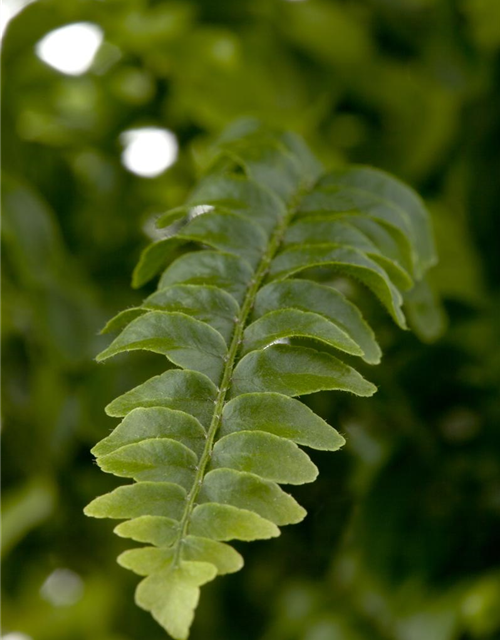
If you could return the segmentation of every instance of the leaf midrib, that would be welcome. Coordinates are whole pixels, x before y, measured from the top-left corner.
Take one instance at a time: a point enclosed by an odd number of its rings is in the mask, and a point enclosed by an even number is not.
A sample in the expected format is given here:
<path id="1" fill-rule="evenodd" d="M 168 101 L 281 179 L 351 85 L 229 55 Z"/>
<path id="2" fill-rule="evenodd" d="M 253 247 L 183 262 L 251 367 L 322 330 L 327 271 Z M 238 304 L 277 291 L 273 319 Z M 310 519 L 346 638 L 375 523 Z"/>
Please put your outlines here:
<path id="1" fill-rule="evenodd" d="M 242 306 L 235 322 L 235 328 L 233 333 L 216 399 L 214 412 L 206 436 L 206 442 L 198 464 L 192 487 L 186 498 L 186 503 L 179 525 L 179 533 L 173 545 L 174 551 L 172 565 L 175 570 L 179 565 L 183 542 L 187 536 L 193 510 L 204 480 L 206 468 L 211 458 L 217 432 L 221 424 L 222 413 L 231 384 L 233 372 L 235 367 L 243 339 L 243 334 L 255 302 L 256 297 L 268 272 L 271 263 L 282 243 L 285 233 L 303 198 L 311 185 L 303 183 L 297 191 L 288 206 L 287 211 L 276 226 L 269 240 L 267 248 L 260 261 L 249 284 Z"/>

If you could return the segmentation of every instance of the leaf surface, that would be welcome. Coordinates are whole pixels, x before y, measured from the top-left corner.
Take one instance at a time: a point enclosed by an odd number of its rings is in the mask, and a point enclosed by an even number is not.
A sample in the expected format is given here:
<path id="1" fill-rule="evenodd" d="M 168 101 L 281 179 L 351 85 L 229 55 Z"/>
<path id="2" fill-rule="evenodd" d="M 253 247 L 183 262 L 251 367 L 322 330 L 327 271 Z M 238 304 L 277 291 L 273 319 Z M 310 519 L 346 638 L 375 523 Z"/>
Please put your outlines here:
<path id="1" fill-rule="evenodd" d="M 120 523 L 115 527 L 114 531 L 119 537 L 130 538 L 138 542 L 149 543 L 158 546 L 167 546 L 172 544 L 175 540 L 179 532 L 179 522 L 164 516 L 144 515 Z"/>
<path id="2" fill-rule="evenodd" d="M 206 375 L 215 382 L 219 380 L 227 350 L 227 346 L 223 338 L 216 330 L 204 323 L 185 314 L 174 312 L 152 311 L 132 321 L 112 343 L 109 347 L 98 356 L 97 360 L 101 361 L 113 356 L 127 351 L 138 350 L 147 350 L 167 356 L 173 363 L 185 368 L 200 372 Z"/>
<path id="3" fill-rule="evenodd" d="M 138 586 L 136 593 L 136 601 L 139 606 L 150 612 L 153 616 L 167 631 L 175 640 L 185 640 L 188 636 L 190 627 L 199 598 L 201 586 L 214 579 L 217 573 L 216 567 L 212 564 L 207 562 L 199 562 L 183 561 L 179 567 L 175 568 L 169 566 L 148 576 Z"/>
<path id="4" fill-rule="evenodd" d="M 161 482 L 142 482 L 134 484 L 121 486 L 109 493 L 94 499 L 85 509 L 85 514 L 92 517 L 101 518 L 127 519 L 147 515 L 163 515 L 166 510 L 175 517 L 180 515 L 185 498 L 185 490 L 176 484 Z"/>
<path id="5" fill-rule="evenodd" d="M 194 534 L 206 536 L 218 540 L 235 540 L 251 541 L 259 539 L 266 539 L 278 536 L 280 532 L 275 524 L 252 511 L 227 504 L 213 503 L 208 502 L 196 506 L 193 512 L 191 529 Z"/>
<path id="6" fill-rule="evenodd" d="M 312 482 L 317 478 L 318 471 L 307 455 L 292 442 L 272 434 L 259 431 L 240 431 L 223 437 L 217 442 L 213 450 L 211 465 L 211 469 L 224 468 L 229 468 L 252 473 L 268 480 L 272 480 L 278 483 L 301 484 Z"/>
<path id="7" fill-rule="evenodd" d="M 132 478 L 137 481 L 172 482 L 189 489 L 192 483 L 197 462 L 197 456 L 186 446 L 174 440 L 166 438 L 162 439 L 148 439 L 132 444 L 121 447 L 113 452 L 98 458 L 98 465 L 104 471 L 122 477 Z"/>
<path id="8" fill-rule="evenodd" d="M 228 402 L 224 408 L 221 425 L 221 436 L 240 431 L 255 430 L 269 433 L 292 440 L 298 444 L 317 449 L 335 451 L 345 444 L 344 438 L 334 429 L 312 411 L 307 406 L 295 399 L 276 393 L 253 393 L 241 395 Z"/>
<path id="9" fill-rule="evenodd" d="M 365 379 L 351 367 L 329 354 L 303 347 L 278 344 L 250 353 L 241 360 L 233 374 L 232 397 L 245 393 L 272 391 L 293 397 L 325 390 L 337 390 L 348 391 L 360 396 L 371 396 L 376 391 L 376 387 Z"/>
<path id="10" fill-rule="evenodd" d="M 326 344 L 353 355 L 362 355 L 362 350 L 347 334 L 339 325 L 318 314 L 303 311 L 296 309 L 283 309 L 272 311 L 263 316 L 250 325 L 245 331 L 242 349 L 243 356 L 252 351 L 266 346 L 284 338 L 297 337 L 310 338 Z"/>
<path id="11" fill-rule="evenodd" d="M 363 350 L 364 358 L 367 362 L 375 364 L 380 361 L 381 352 L 372 330 L 364 320 L 360 312 L 356 306 L 346 299 L 344 295 L 332 288 L 309 280 L 301 280 L 287 279 L 287 280 L 271 283 L 261 289 L 257 295 L 254 310 L 254 317 L 258 318 L 271 311 L 283 308 L 288 308 L 317 313 L 336 324 Z"/>
<path id="12" fill-rule="evenodd" d="M 179 258 L 165 271 L 160 280 L 160 288 L 175 284 L 196 284 L 211 285 L 225 290 L 233 296 L 238 304 L 242 301 L 249 282 L 253 273 L 251 267 L 246 261 L 242 260 L 231 254 L 207 250 L 199 253 L 195 252 L 184 255 Z"/>
<path id="13" fill-rule="evenodd" d="M 132 410 L 114 430 L 111 434 L 99 442 L 92 450 L 93 456 L 102 456 L 109 454 L 126 445 L 137 443 L 152 438 L 169 438 L 179 442 L 199 454 L 206 439 L 206 432 L 198 420 L 190 414 L 164 407 L 158 407 L 144 408 L 140 407 Z"/>
<path id="14" fill-rule="evenodd" d="M 376 263 L 361 252 L 348 247 L 332 244 L 312 245 L 294 246 L 284 251 L 276 257 L 271 265 L 269 275 L 272 280 L 283 279 L 289 276 L 313 267 L 328 266 L 336 271 L 359 280 L 369 288 L 379 299 L 398 325 L 402 328 L 407 328 L 402 310 L 402 295 L 389 278 L 386 272 Z"/>
<path id="15" fill-rule="evenodd" d="M 205 285 L 174 285 L 159 290 L 146 298 L 140 307 L 128 309 L 120 313 L 107 323 L 101 333 L 107 333 L 121 330 L 136 318 L 152 310 L 159 310 L 184 313 L 211 326 L 221 334 L 227 342 L 230 338 L 234 325 L 235 319 L 239 312 L 239 307 L 234 298 L 225 291 L 217 287 Z"/>
<path id="16" fill-rule="evenodd" d="M 200 493 L 200 502 L 218 502 L 255 512 L 255 513 L 279 526 L 300 522 L 305 516 L 306 512 L 290 495 L 281 490 L 277 484 L 271 481 L 265 480 L 251 473 L 238 471 L 231 469 L 214 469 L 207 474 Z"/>
<path id="17" fill-rule="evenodd" d="M 187 371 L 170 370 L 153 378 L 118 397 L 106 407 L 107 414 L 114 417 L 123 417 L 135 408 L 164 407 L 190 414 L 198 420 L 201 424 L 205 425 L 210 422 L 217 391 L 215 385 L 205 376 L 199 373 Z"/>

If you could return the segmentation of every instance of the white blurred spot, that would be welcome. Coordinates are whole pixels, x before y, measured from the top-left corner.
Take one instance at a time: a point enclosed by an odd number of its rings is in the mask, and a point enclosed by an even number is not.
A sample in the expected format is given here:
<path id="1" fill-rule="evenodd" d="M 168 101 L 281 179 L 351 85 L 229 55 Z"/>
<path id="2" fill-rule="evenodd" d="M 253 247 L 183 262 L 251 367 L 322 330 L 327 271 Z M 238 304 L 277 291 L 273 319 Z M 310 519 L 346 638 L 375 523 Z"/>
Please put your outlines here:
<path id="1" fill-rule="evenodd" d="M 31 637 L 26 634 L 19 632 L 12 632 L 1 636 L 1 640 L 33 640 Z"/>
<path id="2" fill-rule="evenodd" d="M 71 75 L 80 75 L 86 72 L 91 66 L 103 39 L 103 32 L 96 24 L 82 22 L 64 26 L 50 32 L 36 44 L 35 49 L 37 56 L 48 65 L 63 73 Z"/>
<path id="3" fill-rule="evenodd" d="M 199 216 L 214 210 L 214 206 L 212 205 L 197 205 L 190 209 L 189 214 L 189 218 L 190 220 L 195 218 Z"/>
<path id="4" fill-rule="evenodd" d="M 35 0 L 4 0 L 1 4 L 0 23 L 0 37 L 2 37 L 9 22 L 19 13 L 27 6 Z"/>
<path id="5" fill-rule="evenodd" d="M 40 594 L 42 598 L 57 607 L 74 605 L 82 597 L 84 585 L 82 580 L 78 574 L 68 569 L 60 568 L 52 572 L 43 584 L 40 590 Z"/>
<path id="6" fill-rule="evenodd" d="M 170 130 L 153 127 L 129 130 L 122 133 L 120 138 L 124 148 L 122 155 L 122 162 L 128 170 L 143 177 L 156 177 L 162 173 L 175 162 L 178 152 L 178 145 L 176 137 Z"/>

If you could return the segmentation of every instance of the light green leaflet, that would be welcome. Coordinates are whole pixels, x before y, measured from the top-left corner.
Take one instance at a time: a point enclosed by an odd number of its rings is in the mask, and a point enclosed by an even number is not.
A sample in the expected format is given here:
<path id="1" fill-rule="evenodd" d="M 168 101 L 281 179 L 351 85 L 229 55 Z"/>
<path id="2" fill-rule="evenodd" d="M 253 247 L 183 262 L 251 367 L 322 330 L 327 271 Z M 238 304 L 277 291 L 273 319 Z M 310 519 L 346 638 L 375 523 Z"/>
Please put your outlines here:
<path id="1" fill-rule="evenodd" d="M 333 286 L 315 281 L 315 273 L 349 276 L 363 283 L 400 327 L 406 327 L 403 306 L 407 300 L 414 323 L 424 325 L 432 313 L 421 277 L 435 260 L 428 216 L 416 194 L 383 172 L 353 167 L 321 177 L 321 167 L 298 136 L 267 131 L 254 121 L 243 121 L 224 133 L 215 149 L 213 164 L 184 206 L 165 213 L 156 221 L 160 228 L 174 222 L 177 233 L 145 249 L 132 279 L 136 287 L 159 275 L 158 289 L 139 306 L 118 313 L 103 330 L 119 334 L 97 360 L 136 350 L 149 350 L 171 361 L 165 371 L 112 401 L 105 411 L 123 421 L 92 450 L 100 468 L 130 482 L 90 502 L 85 511 L 88 516 L 119 519 L 115 533 L 143 545 L 121 553 L 118 562 L 142 577 L 136 592 L 136 604 L 150 612 L 174 639 L 187 639 L 202 586 L 219 575 L 238 571 L 244 563 L 239 553 L 226 543 L 278 537 L 281 526 L 300 522 L 307 513 L 283 487 L 315 481 L 318 470 L 302 447 L 336 452 L 344 443 L 343 437 L 297 398 L 323 390 L 341 390 L 366 398 L 377 390 L 350 364 L 357 357 L 375 365 L 382 355 L 372 330 L 357 307 Z"/>

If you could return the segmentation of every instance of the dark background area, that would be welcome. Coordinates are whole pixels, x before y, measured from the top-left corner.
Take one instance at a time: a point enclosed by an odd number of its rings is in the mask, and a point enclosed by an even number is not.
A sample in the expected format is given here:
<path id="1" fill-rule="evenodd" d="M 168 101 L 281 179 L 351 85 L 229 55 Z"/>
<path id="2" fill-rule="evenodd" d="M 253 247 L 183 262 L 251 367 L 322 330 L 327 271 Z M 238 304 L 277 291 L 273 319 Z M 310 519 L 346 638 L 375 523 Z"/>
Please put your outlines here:
<path id="1" fill-rule="evenodd" d="M 133 604 L 134 577 L 114 562 L 127 543 L 113 536 L 111 523 L 86 519 L 81 510 L 92 499 L 117 483 L 96 468 L 88 450 L 116 424 L 102 410 L 110 400 L 163 368 L 161 356 L 133 356 L 99 366 L 92 359 L 108 340 L 97 332 L 111 315 L 140 301 L 148 291 L 132 291 L 129 278 L 140 251 L 151 238 L 150 216 L 182 203 L 197 178 L 207 145 L 232 120 L 249 114 L 301 134 L 328 169 L 355 161 L 388 169 L 424 196 L 433 217 L 440 261 L 429 277 L 443 304 L 447 327 L 432 345 L 397 329 L 377 306 L 363 305 L 385 353 L 381 366 L 363 371 L 380 389 L 368 401 L 335 393 L 315 395 L 310 405 L 346 436 L 348 445 L 338 453 L 313 455 L 321 473 L 317 482 L 293 492 L 310 513 L 302 524 L 285 529 L 280 539 L 237 546 L 246 559 L 245 570 L 204 587 L 191 640 L 499 640 L 500 636 L 500 322 L 500 213 L 500 3 L 496 0 L 258 0 L 157 2 L 144 0 L 37 0 L 9 23 L 3 44 L 3 340 L 3 632 L 9 640 L 23 640 L 22 633 L 35 640 L 158 640 L 166 636 L 148 615 Z M 48 33 L 62 25 L 87 21 L 101 27 L 105 38 L 89 71 L 77 77 L 60 73 L 37 58 L 34 46 Z M 140 178 L 121 164 L 122 132 L 144 126 L 165 127 L 176 134 L 180 149 L 177 162 L 157 178 Z"/>

